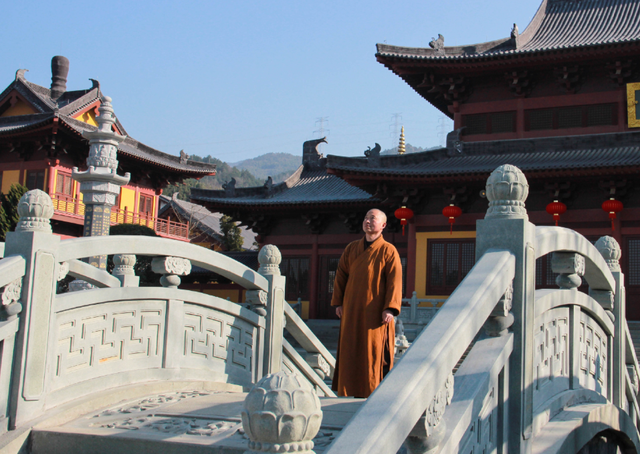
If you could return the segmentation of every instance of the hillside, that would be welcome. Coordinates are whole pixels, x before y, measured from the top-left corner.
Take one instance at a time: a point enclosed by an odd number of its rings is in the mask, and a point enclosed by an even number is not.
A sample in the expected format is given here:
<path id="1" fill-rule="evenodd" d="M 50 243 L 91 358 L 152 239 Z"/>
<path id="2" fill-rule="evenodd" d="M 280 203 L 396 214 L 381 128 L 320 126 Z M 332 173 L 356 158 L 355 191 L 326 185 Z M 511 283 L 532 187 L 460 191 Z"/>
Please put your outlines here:
<path id="1" fill-rule="evenodd" d="M 278 183 L 289 177 L 301 164 L 301 156 L 297 156 L 286 153 L 269 153 L 255 158 L 232 163 L 226 163 L 209 155 L 205 157 L 191 156 L 190 160 L 217 164 L 217 175 L 204 177 L 200 180 L 190 179 L 185 180 L 184 184 L 177 186 L 172 185 L 164 188 L 163 194 L 170 197 L 177 192 L 180 199 L 189 200 L 190 188 L 221 189 L 223 184 L 234 178 L 236 179 L 236 187 L 249 187 L 262 186 L 269 175 L 273 178 L 274 183 Z M 411 153 L 423 151 L 426 149 L 406 144 L 406 152 Z M 385 150 L 380 154 L 386 155 L 397 153 L 397 148 Z"/>
<path id="2" fill-rule="evenodd" d="M 265 179 L 269 176 L 273 177 L 274 182 L 280 182 L 293 173 L 301 164 L 301 156 L 287 153 L 270 153 L 254 158 L 228 164 L 239 169 L 246 170 L 258 178 Z"/>

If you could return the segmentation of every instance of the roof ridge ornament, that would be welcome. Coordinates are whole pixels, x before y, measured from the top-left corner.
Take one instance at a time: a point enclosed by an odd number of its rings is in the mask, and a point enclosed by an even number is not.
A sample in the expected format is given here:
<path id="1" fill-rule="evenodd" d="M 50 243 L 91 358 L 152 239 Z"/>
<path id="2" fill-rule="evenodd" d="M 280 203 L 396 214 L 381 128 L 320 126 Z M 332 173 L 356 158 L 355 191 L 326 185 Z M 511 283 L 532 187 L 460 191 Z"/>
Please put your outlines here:
<path id="1" fill-rule="evenodd" d="M 364 153 L 368 160 L 369 167 L 378 167 L 380 163 L 380 158 L 381 146 L 376 142 L 374 148 L 368 147 L 368 149 L 364 151 Z"/>
<path id="2" fill-rule="evenodd" d="M 15 78 L 16 82 L 19 79 L 25 79 L 25 72 L 27 72 L 30 70 L 26 69 L 19 69 L 16 71 Z"/>
<path id="3" fill-rule="evenodd" d="M 444 53 L 444 36 L 440 34 L 438 34 L 438 38 L 432 38 L 432 42 L 429 42 L 429 46 L 434 49 L 437 53 Z"/>
<path id="4" fill-rule="evenodd" d="M 519 45 L 519 31 L 518 27 L 516 23 L 514 23 L 511 32 L 510 36 L 513 44 L 516 49 L 518 49 Z"/>

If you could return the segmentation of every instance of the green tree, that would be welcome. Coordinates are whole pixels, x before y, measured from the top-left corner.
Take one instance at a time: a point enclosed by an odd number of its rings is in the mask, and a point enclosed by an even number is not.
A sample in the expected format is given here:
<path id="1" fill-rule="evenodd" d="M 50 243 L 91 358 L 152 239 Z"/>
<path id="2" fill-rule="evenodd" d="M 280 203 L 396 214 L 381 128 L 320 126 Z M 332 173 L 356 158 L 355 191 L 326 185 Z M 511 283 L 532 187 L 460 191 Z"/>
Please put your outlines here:
<path id="1" fill-rule="evenodd" d="M 236 224 L 230 216 L 224 215 L 220 221 L 220 227 L 223 238 L 223 244 L 226 250 L 231 251 L 242 251 L 242 248 L 244 240 L 241 234 L 241 229 Z"/>
<path id="2" fill-rule="evenodd" d="M 13 184 L 10 188 L 8 194 L 0 194 L 0 240 L 5 241 L 7 232 L 13 231 L 19 221 L 19 214 L 17 209 L 20 198 L 28 191 L 28 188 L 19 184 Z"/>

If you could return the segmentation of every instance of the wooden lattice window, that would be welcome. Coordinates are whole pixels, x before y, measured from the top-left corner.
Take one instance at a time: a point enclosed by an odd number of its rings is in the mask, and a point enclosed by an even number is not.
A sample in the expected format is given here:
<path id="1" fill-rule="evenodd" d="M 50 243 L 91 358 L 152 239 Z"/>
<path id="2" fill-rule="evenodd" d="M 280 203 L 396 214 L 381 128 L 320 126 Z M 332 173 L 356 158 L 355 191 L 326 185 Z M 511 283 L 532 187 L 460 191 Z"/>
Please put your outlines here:
<path id="1" fill-rule="evenodd" d="M 516 128 L 515 120 L 516 116 L 516 111 L 508 111 L 506 112 L 497 112 L 484 114 L 465 115 L 463 118 L 463 123 L 465 127 L 463 131 L 463 135 L 490 134 L 515 132 Z"/>
<path id="2" fill-rule="evenodd" d="M 138 210 L 139 214 L 152 215 L 153 211 L 153 197 L 142 194 L 140 194 Z"/>
<path id="3" fill-rule="evenodd" d="M 464 278 L 474 265 L 475 261 L 475 239 L 462 239 L 460 240 L 429 240 L 427 249 L 427 294 L 450 294 Z"/>
<path id="4" fill-rule="evenodd" d="M 526 124 L 526 129 L 532 131 L 539 130 L 579 128 L 585 127 L 615 125 L 617 124 L 616 105 L 614 102 L 607 104 L 603 104 L 583 106 L 568 106 L 568 107 L 527 110 L 525 114 Z"/>
<path id="5" fill-rule="evenodd" d="M 61 194 L 72 196 L 73 194 L 73 180 L 71 174 L 66 173 L 64 172 L 58 171 L 56 181 L 56 193 Z"/>

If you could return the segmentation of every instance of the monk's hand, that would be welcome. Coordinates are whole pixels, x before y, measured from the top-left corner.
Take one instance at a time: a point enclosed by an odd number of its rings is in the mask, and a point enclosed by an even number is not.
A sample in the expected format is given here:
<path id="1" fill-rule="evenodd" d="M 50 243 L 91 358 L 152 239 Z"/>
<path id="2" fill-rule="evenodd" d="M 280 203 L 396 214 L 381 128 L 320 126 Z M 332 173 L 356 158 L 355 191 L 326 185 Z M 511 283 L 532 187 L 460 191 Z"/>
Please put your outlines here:
<path id="1" fill-rule="evenodd" d="M 339 317 L 337 318 L 341 318 L 343 310 L 342 306 L 337 306 L 336 309 L 336 315 Z"/>
<path id="2" fill-rule="evenodd" d="M 393 313 L 389 310 L 384 310 L 382 313 L 382 322 L 383 324 L 387 324 L 391 322 L 394 318 L 394 317 Z"/>

